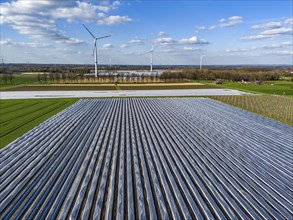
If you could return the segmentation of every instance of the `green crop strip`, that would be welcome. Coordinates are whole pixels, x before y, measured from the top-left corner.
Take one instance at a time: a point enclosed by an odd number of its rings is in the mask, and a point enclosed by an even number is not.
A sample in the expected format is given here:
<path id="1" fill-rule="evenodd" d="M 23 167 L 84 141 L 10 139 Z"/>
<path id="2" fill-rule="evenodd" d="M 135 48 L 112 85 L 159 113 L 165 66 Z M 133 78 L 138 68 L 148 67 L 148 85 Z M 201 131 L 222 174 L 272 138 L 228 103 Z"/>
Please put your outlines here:
<path id="1" fill-rule="evenodd" d="M 0 103 L 0 126 L 0 148 L 4 147 L 9 143 L 28 131 L 41 123 L 52 116 L 66 108 L 74 103 L 78 99 L 37 99 L 35 100 L 31 99 L 29 100 L 1 100 Z"/>

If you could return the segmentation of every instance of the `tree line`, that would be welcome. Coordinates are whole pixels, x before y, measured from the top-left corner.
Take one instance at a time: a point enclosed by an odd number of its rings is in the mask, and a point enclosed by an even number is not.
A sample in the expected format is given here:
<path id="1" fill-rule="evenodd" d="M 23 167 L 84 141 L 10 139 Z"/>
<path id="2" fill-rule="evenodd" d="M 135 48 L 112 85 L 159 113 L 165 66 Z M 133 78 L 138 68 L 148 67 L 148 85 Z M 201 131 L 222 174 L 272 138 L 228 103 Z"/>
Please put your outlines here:
<path id="1" fill-rule="evenodd" d="M 1 80 L 6 86 L 9 82 L 9 84 L 13 84 L 15 78 L 14 74 L 10 73 L 8 74 L 1 74 Z"/>
<path id="2" fill-rule="evenodd" d="M 190 68 L 190 69 L 177 70 L 173 71 L 165 71 L 160 75 L 160 79 L 165 82 L 180 82 L 184 80 L 215 80 L 219 79 L 231 81 L 261 81 L 278 80 L 285 75 L 290 77 L 290 73 L 283 71 L 260 71 L 259 69 L 253 70 L 249 70 L 241 68 L 233 70 L 217 69 L 216 70 L 210 69 L 202 69 L 204 70 Z M 291 76 L 292 78 L 292 73 Z"/>
<path id="3" fill-rule="evenodd" d="M 42 84 L 42 83 L 46 84 L 47 83 L 66 83 L 102 83 L 153 83 L 158 82 L 160 81 L 159 74 L 157 73 L 147 74 L 141 73 L 141 74 L 122 72 L 116 73 L 112 72 L 114 73 L 101 74 L 96 77 L 94 75 L 78 73 L 74 72 L 64 73 L 58 73 L 55 72 L 51 73 L 47 73 L 37 74 L 37 79 L 38 83 Z"/>
<path id="4" fill-rule="evenodd" d="M 286 70 L 278 70 L 262 68 L 244 68 L 230 69 L 221 68 L 215 69 L 202 69 L 188 68 L 175 70 L 171 69 L 160 74 L 155 72 L 147 74 L 145 73 L 117 72 L 100 73 L 98 77 L 88 74 L 89 70 L 83 69 L 61 72 L 56 71 L 40 73 L 36 75 L 37 82 L 41 84 L 52 83 L 60 84 L 61 83 L 100 83 L 148 83 L 171 82 L 181 82 L 201 80 L 215 80 L 240 81 L 263 81 L 278 80 L 284 77 L 293 81 L 293 74 Z M 13 84 L 16 78 L 14 73 L 1 74 L 1 84 Z"/>

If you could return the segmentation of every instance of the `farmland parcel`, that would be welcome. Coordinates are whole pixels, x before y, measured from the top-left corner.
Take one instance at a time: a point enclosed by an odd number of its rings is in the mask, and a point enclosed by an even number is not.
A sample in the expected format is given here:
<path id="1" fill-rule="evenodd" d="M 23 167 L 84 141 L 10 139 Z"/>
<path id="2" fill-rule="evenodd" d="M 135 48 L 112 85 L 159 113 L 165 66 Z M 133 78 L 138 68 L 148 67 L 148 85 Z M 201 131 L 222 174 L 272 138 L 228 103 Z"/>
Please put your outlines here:
<path id="1" fill-rule="evenodd" d="M 84 219 L 115 218 L 145 219 L 168 218 L 180 219 L 227 218 L 270 218 L 283 219 L 292 217 L 291 195 L 292 191 L 291 147 L 292 139 L 292 127 L 209 99 L 162 99 L 127 98 L 123 99 L 103 99 L 81 100 L 37 127 L 0 151 L 1 155 L 1 176 L 0 194 L 1 200 L 0 215 L 3 219 L 20 218 Z"/>
<path id="2" fill-rule="evenodd" d="M 78 99 L 49 99 L 45 100 L 39 99 L 35 99 L 33 100 L 0 100 L 0 148 L 5 146 L 9 143 L 14 140 L 21 135 L 27 132 L 42 122 L 47 119 L 74 103 Z"/>

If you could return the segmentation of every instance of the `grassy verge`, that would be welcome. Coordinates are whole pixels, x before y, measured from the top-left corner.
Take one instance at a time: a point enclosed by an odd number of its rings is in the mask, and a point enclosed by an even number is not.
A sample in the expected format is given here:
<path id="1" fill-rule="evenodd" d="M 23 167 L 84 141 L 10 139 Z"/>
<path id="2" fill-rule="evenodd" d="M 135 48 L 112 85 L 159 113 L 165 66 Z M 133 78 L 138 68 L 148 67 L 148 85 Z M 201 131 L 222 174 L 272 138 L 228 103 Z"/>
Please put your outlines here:
<path id="1" fill-rule="evenodd" d="M 117 90 L 121 90 L 120 86 L 118 85 L 120 84 L 115 84 L 115 89 Z"/>
<path id="2" fill-rule="evenodd" d="M 293 116 L 292 112 L 293 106 L 293 99 L 289 97 L 284 96 L 264 95 L 256 95 L 254 96 L 219 96 L 209 97 L 214 99 L 236 107 L 242 108 L 242 109 L 256 113 L 275 120 L 285 123 L 289 125 L 293 126 Z"/>
<path id="3" fill-rule="evenodd" d="M 71 105 L 79 99 L 29 99 L 27 100 L 0 100 L 0 148 L 2 148 L 20 136 L 33 128 L 52 116 L 66 108 Z"/>
<path id="4" fill-rule="evenodd" d="M 289 81 L 268 81 L 261 85 L 253 84 L 247 84 L 239 82 L 225 82 L 221 85 L 219 85 L 219 87 L 233 89 L 250 92 L 276 95 L 280 95 L 293 96 L 293 83 Z"/>

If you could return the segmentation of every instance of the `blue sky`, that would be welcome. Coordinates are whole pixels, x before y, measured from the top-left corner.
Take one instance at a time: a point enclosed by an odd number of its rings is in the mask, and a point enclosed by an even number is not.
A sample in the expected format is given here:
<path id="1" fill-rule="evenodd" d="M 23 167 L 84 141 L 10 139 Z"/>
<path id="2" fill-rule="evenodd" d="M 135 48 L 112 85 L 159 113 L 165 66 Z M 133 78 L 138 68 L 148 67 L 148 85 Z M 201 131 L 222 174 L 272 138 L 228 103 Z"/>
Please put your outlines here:
<path id="1" fill-rule="evenodd" d="M 21 0 L 7 1 L 3 0 L 1 4 L 1 13 L 0 17 L 1 29 L 1 55 L 6 63 L 56 63 L 89 64 L 93 63 L 93 41 L 91 37 L 81 24 L 85 24 L 97 37 L 107 35 L 113 36 L 98 41 L 98 57 L 99 63 L 108 64 L 111 58 L 112 64 L 133 64 L 138 65 L 149 64 L 151 55 L 147 53 L 154 44 L 154 64 L 199 65 L 200 55 L 205 55 L 203 64 L 216 65 L 255 64 L 292 64 L 292 34 L 293 18 L 292 11 L 293 5 L 292 1 L 267 1 L 263 0 L 247 1 L 169 1 L 141 0 L 123 1 L 79 0 Z"/>

